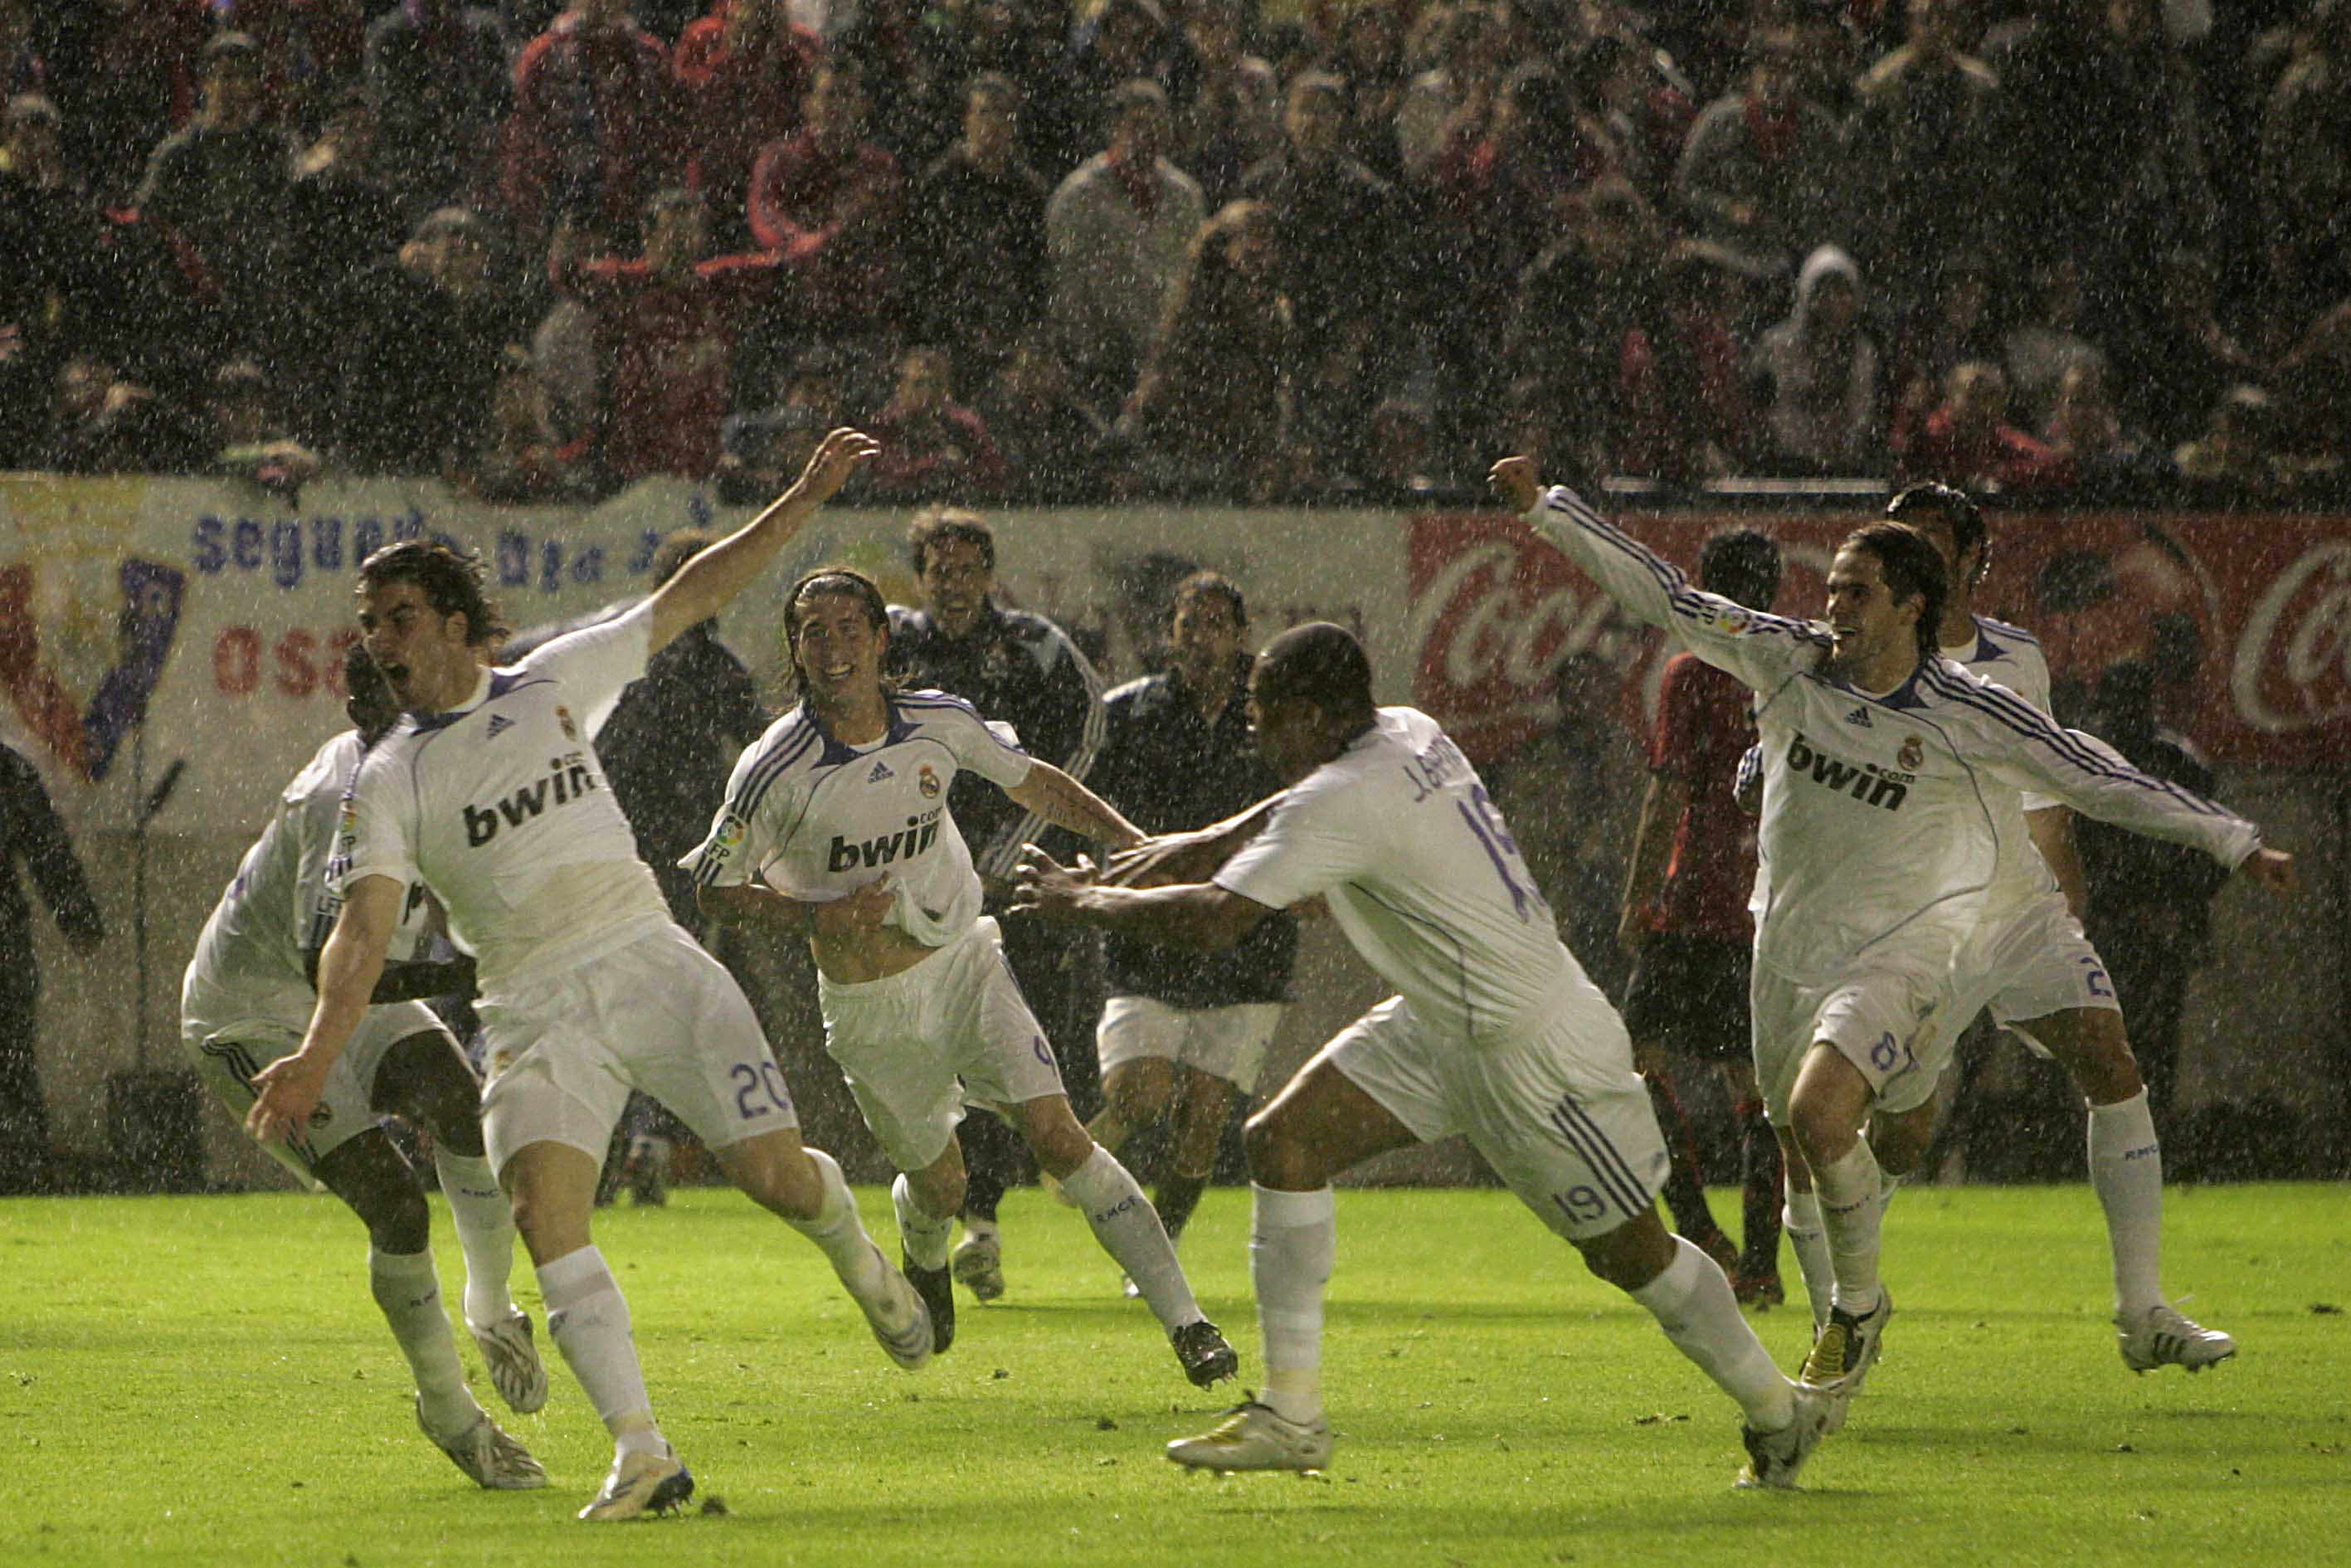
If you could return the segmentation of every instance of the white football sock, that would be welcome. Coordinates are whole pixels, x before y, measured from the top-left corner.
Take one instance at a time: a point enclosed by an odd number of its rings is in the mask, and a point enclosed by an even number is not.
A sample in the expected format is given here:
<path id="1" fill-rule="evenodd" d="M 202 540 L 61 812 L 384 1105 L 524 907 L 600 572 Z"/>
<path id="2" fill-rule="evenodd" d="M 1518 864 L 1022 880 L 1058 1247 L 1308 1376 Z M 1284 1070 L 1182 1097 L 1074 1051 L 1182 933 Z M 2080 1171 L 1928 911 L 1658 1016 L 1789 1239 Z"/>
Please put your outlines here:
<path id="1" fill-rule="evenodd" d="M 935 1270 L 947 1265 L 955 1224 L 954 1216 L 934 1217 L 923 1208 L 912 1189 L 908 1176 L 902 1172 L 893 1182 L 893 1199 L 902 1241 L 908 1261 L 922 1270 Z"/>
<path id="2" fill-rule="evenodd" d="M 511 1207 L 486 1155 L 463 1156 L 436 1146 L 434 1157 L 437 1179 L 451 1208 L 457 1238 L 465 1257 L 467 1272 L 463 1301 L 464 1315 L 471 1322 L 487 1327 L 509 1316 L 513 1308 L 508 1288 L 516 1237 Z"/>
<path id="3" fill-rule="evenodd" d="M 1063 1190 L 1079 1204 L 1098 1241 L 1133 1281 L 1162 1326 L 1171 1332 L 1203 1316 L 1155 1210 L 1128 1170 L 1098 1144 L 1085 1162 L 1062 1180 Z"/>
<path id="4" fill-rule="evenodd" d="M 1335 1201 L 1330 1186 L 1298 1193 L 1253 1185 L 1253 1218 L 1250 1251 L 1252 1279 L 1258 1304 L 1267 1386 L 1262 1400 L 1284 1418 L 1305 1425 L 1322 1414 L 1319 1385 L 1320 1347 L 1323 1321 L 1323 1294 L 1335 1261 Z"/>
<path id="5" fill-rule="evenodd" d="M 2126 1101 L 2088 1108 L 2088 1163 L 2091 1180 L 2105 1213 L 2109 1238 L 2117 1310 L 2126 1317 L 2140 1314 L 2161 1302 L 2160 1266 L 2163 1176 L 2160 1147 L 2145 1090 Z"/>
<path id="6" fill-rule="evenodd" d="M 609 1430 L 627 1447 L 646 1446 L 658 1453 L 660 1437 L 633 1343 L 629 1308 L 601 1251 L 592 1244 L 549 1261 L 537 1269 L 549 1334 Z"/>
<path id="7" fill-rule="evenodd" d="M 1834 1270 L 1816 1193 L 1788 1191 L 1782 1215 L 1782 1230 L 1795 1256 L 1801 1278 L 1807 1292 L 1816 1330 L 1826 1323 L 1833 1301 Z"/>
<path id="8" fill-rule="evenodd" d="M 399 1254 L 370 1249 L 371 1290 L 415 1377 L 424 1422 L 436 1433 L 452 1438 L 469 1429 L 482 1410 L 468 1390 L 444 1303 L 430 1247 L 416 1254 Z"/>
<path id="9" fill-rule="evenodd" d="M 1882 1216 L 1880 1171 L 1865 1139 L 1856 1139 L 1851 1151 L 1835 1161 L 1813 1172 L 1834 1280 L 1834 1306 L 1851 1314 L 1865 1315 L 1876 1308 L 1880 1298 L 1879 1264 Z"/>
<path id="10" fill-rule="evenodd" d="M 1783 1430 L 1795 1418 L 1792 1390 L 1740 1312 L 1727 1278 L 1716 1263 L 1685 1238 L 1675 1237 L 1675 1259 L 1655 1280 L 1628 1294 L 1656 1317 L 1669 1341 L 1740 1406 L 1749 1427 L 1765 1432 Z"/>
<path id="11" fill-rule="evenodd" d="M 817 1170 L 823 1187 L 824 1202 L 817 1217 L 808 1220 L 788 1220 L 794 1229 L 818 1245 L 851 1293 L 862 1301 L 882 1289 L 891 1270 L 863 1227 L 855 1199 L 837 1162 L 823 1150 L 810 1148 L 803 1150 Z"/>

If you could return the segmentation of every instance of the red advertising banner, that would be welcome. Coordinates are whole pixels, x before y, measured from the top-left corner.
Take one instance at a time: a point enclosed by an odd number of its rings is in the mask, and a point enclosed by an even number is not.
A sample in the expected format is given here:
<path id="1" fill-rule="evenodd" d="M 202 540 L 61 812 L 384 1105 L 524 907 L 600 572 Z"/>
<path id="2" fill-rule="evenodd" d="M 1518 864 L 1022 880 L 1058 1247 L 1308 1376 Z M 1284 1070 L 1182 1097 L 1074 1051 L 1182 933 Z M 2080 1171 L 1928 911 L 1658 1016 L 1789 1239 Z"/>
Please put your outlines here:
<path id="1" fill-rule="evenodd" d="M 2351 518 L 2310 516 L 2001 512 L 1992 516 L 1993 559 L 1975 599 L 1979 612 L 2022 626 L 2043 639 L 2060 710 L 2114 663 L 2136 658 L 2155 671 L 2162 716 L 2226 764 L 2318 769 L 2351 767 Z M 1407 547 L 1416 702 L 1441 719 L 1475 759 L 1501 756 L 1559 720 L 1563 687 L 1576 706 L 1615 702 L 1626 723 L 1644 723 L 1664 635 L 1627 618 L 1562 556 L 1514 518 L 1484 512 L 1416 517 Z M 1788 570 L 1776 611 L 1806 617 L 1821 612 L 1824 571 L 1838 539 L 1870 514 L 1629 513 L 1618 517 L 1629 532 L 1691 572 L 1705 538 L 1728 525 L 1761 528 L 1782 544 Z"/>

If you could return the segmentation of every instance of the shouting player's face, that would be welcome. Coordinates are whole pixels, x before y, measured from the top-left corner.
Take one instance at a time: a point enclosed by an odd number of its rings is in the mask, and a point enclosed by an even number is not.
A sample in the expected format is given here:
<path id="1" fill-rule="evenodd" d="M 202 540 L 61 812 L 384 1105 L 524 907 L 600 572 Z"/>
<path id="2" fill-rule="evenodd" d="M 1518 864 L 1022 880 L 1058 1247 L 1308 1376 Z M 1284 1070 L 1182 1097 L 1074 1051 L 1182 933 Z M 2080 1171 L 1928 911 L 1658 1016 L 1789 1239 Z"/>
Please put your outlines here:
<path id="1" fill-rule="evenodd" d="M 967 636 L 979 622 L 994 586 L 994 570 L 984 547 L 967 538 L 936 538 L 928 544 L 917 582 L 931 614 L 949 639 Z"/>
<path id="2" fill-rule="evenodd" d="M 467 639 L 468 624 L 462 612 L 444 615 L 434 610 L 422 587 L 413 581 L 394 580 L 363 588 L 359 619 L 366 645 L 402 707 L 416 713 L 444 712 L 469 698 L 479 677 L 480 664 Z"/>
<path id="3" fill-rule="evenodd" d="M 1840 675 L 1873 689 L 1889 689 L 1911 671 L 1917 660 L 1915 625 L 1919 607 L 1916 599 L 1897 602 L 1890 596 L 1878 559 L 1867 550 L 1844 549 L 1835 556 L 1827 580 L 1827 616 L 1834 640 L 1832 668 Z"/>
<path id="4" fill-rule="evenodd" d="M 855 593 L 818 591 L 802 595 L 798 606 L 799 630 L 793 652 L 803 676 L 810 698 L 820 709 L 839 710 L 877 699 L 881 690 L 881 664 L 887 635 L 872 624 L 866 602 Z"/>

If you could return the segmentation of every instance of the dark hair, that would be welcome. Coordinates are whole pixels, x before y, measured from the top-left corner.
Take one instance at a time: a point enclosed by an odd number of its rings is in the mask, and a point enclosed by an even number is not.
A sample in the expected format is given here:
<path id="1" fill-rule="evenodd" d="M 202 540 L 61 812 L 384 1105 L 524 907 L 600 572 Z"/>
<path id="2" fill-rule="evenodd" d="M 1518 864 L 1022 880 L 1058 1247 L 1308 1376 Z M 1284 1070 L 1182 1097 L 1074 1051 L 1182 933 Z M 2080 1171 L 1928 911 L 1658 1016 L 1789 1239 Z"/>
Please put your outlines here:
<path id="1" fill-rule="evenodd" d="M 406 539 L 376 550 L 360 566 L 359 585 L 363 592 L 403 581 L 416 584 L 430 607 L 440 615 L 464 613 L 468 621 L 467 642 L 470 646 L 486 646 L 511 634 L 497 606 L 485 595 L 485 567 L 477 554 L 461 552 L 434 539 Z"/>
<path id="2" fill-rule="evenodd" d="M 694 528 L 682 528 L 668 534 L 655 549 L 651 564 L 653 585 L 658 588 L 667 583 L 688 561 L 716 541 L 716 536 L 708 530 Z"/>
<path id="3" fill-rule="evenodd" d="M 994 101 L 1008 104 L 1017 110 L 1024 105 L 1025 96 L 1019 85 L 1008 73 L 993 70 L 985 70 L 974 74 L 964 86 L 967 101 L 974 96 L 984 96 Z"/>
<path id="4" fill-rule="evenodd" d="M 1699 557 L 1700 587 L 1750 609 L 1768 610 L 1776 596 L 1782 579 L 1782 555 L 1777 543 L 1765 534 L 1751 528 L 1737 528 L 1718 532 L 1704 541 Z"/>
<path id="5" fill-rule="evenodd" d="M 802 624 L 802 601 L 810 594 L 844 593 L 859 600 L 870 626 L 886 636 L 889 626 L 888 604 L 879 587 L 870 577 L 853 568 L 838 564 L 821 566 L 801 575 L 793 584 L 784 601 L 784 630 L 790 688 L 804 699 L 807 692 L 806 678 L 799 659 L 797 646 Z M 885 672 L 883 683 L 885 690 L 895 688 L 895 679 Z"/>
<path id="6" fill-rule="evenodd" d="M 1297 699 L 1310 702 L 1325 714 L 1340 716 L 1367 715 L 1373 710 L 1372 674 L 1368 657 L 1356 639 L 1344 629 L 1326 621 L 1296 625 L 1274 638 L 1260 653 L 1257 687 L 1260 699 Z"/>
<path id="7" fill-rule="evenodd" d="M 253 35 L 240 31 L 226 31 L 215 35 L 204 45 L 199 52 L 203 70 L 208 72 L 223 61 L 233 61 L 254 67 L 258 67 L 261 52 L 259 43 Z"/>
<path id="8" fill-rule="evenodd" d="M 1840 548 L 1865 551 L 1876 559 L 1890 598 L 1897 602 L 1917 597 L 1923 603 L 1915 629 L 1918 654 L 1922 662 L 1939 653 L 1939 622 L 1948 594 L 1948 579 L 1940 553 L 1924 535 L 1904 523 L 1890 520 L 1869 523 L 1849 534 Z"/>
<path id="9" fill-rule="evenodd" d="M 1206 597 L 1217 597 L 1226 601 L 1238 624 L 1246 628 L 1248 616 L 1242 590 L 1231 579 L 1213 570 L 1202 569 L 1189 573 L 1176 583 L 1170 595 L 1170 618 L 1192 601 Z"/>
<path id="10" fill-rule="evenodd" d="M 1907 524 L 1923 516 L 1939 518 L 1951 531 L 1955 561 L 1973 548 L 1979 551 L 1976 568 L 1969 582 L 1980 581 L 1988 570 L 1991 552 L 1987 528 L 1980 507 L 1964 490 L 1935 481 L 1924 481 L 1906 486 L 1890 499 L 1884 513 L 1886 517 Z"/>
<path id="11" fill-rule="evenodd" d="M 956 541 L 974 545 L 980 550 L 984 563 L 992 572 L 996 564 L 995 540 L 991 527 L 976 512 L 953 507 L 935 507 L 918 512 L 908 531 L 908 549 L 911 567 L 918 577 L 925 571 L 928 549 L 941 541 Z"/>
<path id="12" fill-rule="evenodd" d="M 1168 107 L 1168 95 L 1157 83 L 1143 77 L 1129 80 L 1111 89 L 1108 95 L 1110 116 L 1113 120 L 1122 119 L 1140 108 L 1155 106 L 1164 110 Z"/>

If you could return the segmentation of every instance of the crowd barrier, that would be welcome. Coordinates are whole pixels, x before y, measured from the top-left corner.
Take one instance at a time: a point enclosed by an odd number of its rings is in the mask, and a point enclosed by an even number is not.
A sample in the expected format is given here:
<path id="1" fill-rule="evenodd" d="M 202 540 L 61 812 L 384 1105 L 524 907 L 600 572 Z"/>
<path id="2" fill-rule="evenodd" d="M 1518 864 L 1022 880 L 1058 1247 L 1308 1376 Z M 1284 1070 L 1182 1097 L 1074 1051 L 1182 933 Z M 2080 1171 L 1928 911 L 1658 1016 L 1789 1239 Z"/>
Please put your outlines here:
<path id="1" fill-rule="evenodd" d="M 314 484 L 295 502 L 235 481 L 0 477 L 0 731 L 37 761 L 90 866 L 113 930 L 99 960 L 67 958 L 45 925 L 44 1072 L 65 1141 L 100 1144 L 105 1075 L 142 1061 L 172 1065 L 177 975 L 197 928 L 278 789 L 341 720 L 340 657 L 352 637 L 356 566 L 381 542 L 431 535 L 481 551 L 509 620 L 518 629 L 582 615 L 646 591 L 654 547 L 675 528 L 729 528 L 744 516 L 688 482 L 645 482 L 592 508 L 487 506 L 427 480 Z M 2231 889 L 2220 900 L 2221 956 L 2197 989 L 2187 1091 L 2216 1095 L 2250 1081 L 2289 1088 L 2319 1117 L 2343 1123 L 2351 906 L 2344 888 L 2346 776 L 2351 776 L 2351 518 L 2340 515 L 2001 512 L 1982 608 L 2041 635 L 2061 690 L 2127 656 L 2157 665 L 2166 716 L 2212 756 L 2228 795 L 2306 858 L 2304 888 L 2283 908 Z M 1224 570 L 1246 588 L 1256 636 L 1315 617 L 1345 623 L 1366 642 L 1384 700 L 1416 703 L 1443 719 L 1479 763 L 1510 769 L 1573 723 L 1601 718 L 1625 739 L 1638 736 L 1666 649 L 1512 517 L 1475 510 L 1311 510 L 1146 507 L 1030 508 L 997 514 L 1003 599 L 1081 629 L 1116 680 L 1145 669 L 1168 587 L 1196 565 Z M 842 506 L 824 510 L 721 625 L 773 700 L 780 699 L 780 589 L 802 567 L 839 559 L 870 571 L 894 600 L 914 592 L 903 547 L 907 513 Z M 1813 610 L 1834 541 L 1872 509 L 1857 503 L 1761 513 L 1727 507 L 1621 513 L 1630 530 L 1688 567 L 1706 535 L 1733 519 L 1769 527 L 1792 565 L 1779 609 Z M 1559 800 L 1520 770 L 1517 812 L 1628 816 L 1635 801 Z M 131 864 L 142 852 L 150 866 L 143 919 L 134 904 Z M 1301 1041 L 1332 1019 L 1303 1006 L 1292 1030 Z M 131 946 L 142 926 L 148 959 L 142 986 Z"/>

